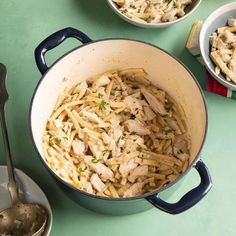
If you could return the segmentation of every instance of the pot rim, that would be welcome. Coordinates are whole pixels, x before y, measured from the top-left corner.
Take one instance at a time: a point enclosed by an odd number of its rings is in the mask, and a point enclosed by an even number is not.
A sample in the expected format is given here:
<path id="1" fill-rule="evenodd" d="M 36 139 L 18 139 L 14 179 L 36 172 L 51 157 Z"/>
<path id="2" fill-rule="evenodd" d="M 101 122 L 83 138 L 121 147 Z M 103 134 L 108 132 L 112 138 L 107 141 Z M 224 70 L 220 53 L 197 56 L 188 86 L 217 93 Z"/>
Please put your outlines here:
<path id="1" fill-rule="evenodd" d="M 103 200 L 114 201 L 120 201 L 137 200 L 151 196 L 156 195 L 161 192 L 171 187 L 188 173 L 192 168 L 200 159 L 200 153 L 205 142 L 208 128 L 208 114 L 206 101 L 202 90 L 199 83 L 193 74 L 182 61 L 167 51 L 153 44 L 140 40 L 125 38 L 104 38 L 106 39 L 92 40 L 92 41 L 74 48 L 70 50 L 61 56 L 53 63 L 49 66 L 47 71 L 42 75 L 35 88 L 31 100 L 29 110 L 29 116 L 30 134 L 33 141 L 34 148 L 38 154 L 39 158 L 43 164 L 47 169 L 51 175 L 52 175 L 60 182 L 75 191 L 90 197 Z M 32 108 L 37 91 L 41 84 L 41 83 L 49 72 L 54 66 L 56 64 L 62 59 L 74 51 L 91 44 L 94 44 L 105 41 L 111 41 L 116 40 L 130 41 L 145 44 L 161 51 L 165 53 L 169 56 L 173 58 L 177 62 L 190 74 L 198 89 L 201 95 L 203 102 L 206 116 L 205 127 L 204 135 L 200 146 L 198 151 L 194 159 L 191 164 L 185 172 L 180 175 L 173 181 L 161 188 L 151 192 L 145 193 L 145 194 L 133 197 L 121 198 L 117 198 L 98 196 L 84 191 L 76 188 L 72 185 L 65 181 L 61 178 L 49 167 L 44 159 L 39 152 L 35 142 L 33 134 L 33 130 L 31 120 L 32 112 Z"/>

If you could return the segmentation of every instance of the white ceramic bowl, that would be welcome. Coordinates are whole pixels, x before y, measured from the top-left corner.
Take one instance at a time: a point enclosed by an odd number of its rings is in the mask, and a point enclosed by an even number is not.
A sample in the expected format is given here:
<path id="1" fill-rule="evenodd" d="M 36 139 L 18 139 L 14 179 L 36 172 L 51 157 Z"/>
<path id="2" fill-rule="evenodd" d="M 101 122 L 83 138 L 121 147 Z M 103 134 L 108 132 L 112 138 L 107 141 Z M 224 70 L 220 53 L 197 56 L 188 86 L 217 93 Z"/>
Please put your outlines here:
<path id="1" fill-rule="evenodd" d="M 225 86 L 232 90 L 236 91 L 236 85 L 232 82 L 226 80 L 225 75 L 221 73 L 221 74 L 217 75 L 215 72 L 215 65 L 212 61 L 210 57 L 210 43 L 209 39 L 212 33 L 216 31 L 218 29 L 217 28 L 225 26 L 227 23 L 228 18 L 236 18 L 236 2 L 232 2 L 234 3 L 226 4 L 219 8 L 210 15 L 205 21 L 202 27 L 200 34 L 199 41 L 201 53 L 205 65 L 210 74 L 220 83 Z"/>
<path id="2" fill-rule="evenodd" d="M 26 202 L 32 203 L 36 203 L 43 206 L 47 210 L 48 214 L 48 220 L 46 228 L 43 235 L 41 236 L 49 236 L 50 234 L 51 229 L 52 225 L 52 213 L 50 205 L 44 193 L 43 192 L 36 183 L 23 172 L 19 169 L 15 169 L 16 177 L 17 181 L 19 185 L 19 190 L 22 201 L 23 200 Z M 0 166 L 0 211 L 10 207 L 11 203 L 11 198 L 7 187 L 8 181 L 7 167 L 5 166 Z"/>
<path id="3" fill-rule="evenodd" d="M 145 28 L 162 28 L 170 26 L 174 24 L 183 20 L 189 16 L 197 9 L 200 4 L 202 0 L 193 0 L 193 3 L 189 6 L 186 9 L 186 14 L 182 17 L 181 17 L 174 21 L 169 22 L 157 23 L 144 23 L 133 20 L 121 13 L 119 9 L 115 3 L 111 0 L 107 0 L 107 1 L 110 6 L 118 16 L 119 16 L 126 21 L 134 25 Z"/>

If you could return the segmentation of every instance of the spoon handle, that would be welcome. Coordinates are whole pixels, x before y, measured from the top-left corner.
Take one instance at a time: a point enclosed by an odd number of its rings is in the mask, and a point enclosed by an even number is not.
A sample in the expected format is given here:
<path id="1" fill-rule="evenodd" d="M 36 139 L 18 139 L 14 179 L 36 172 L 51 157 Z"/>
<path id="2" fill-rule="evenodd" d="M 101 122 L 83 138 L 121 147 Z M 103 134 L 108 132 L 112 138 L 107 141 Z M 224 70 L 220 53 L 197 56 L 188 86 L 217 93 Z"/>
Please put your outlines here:
<path id="1" fill-rule="evenodd" d="M 11 194 L 12 202 L 13 203 L 19 202 L 18 191 L 18 187 L 15 178 L 14 169 L 11 156 L 10 147 L 7 130 L 5 118 L 5 104 L 8 99 L 8 95 L 5 84 L 6 77 L 7 71 L 6 66 L 0 63 L 0 121 L 2 129 L 2 133 L 5 150 L 6 158 L 8 173 L 9 180 L 8 187 L 10 194 Z"/>

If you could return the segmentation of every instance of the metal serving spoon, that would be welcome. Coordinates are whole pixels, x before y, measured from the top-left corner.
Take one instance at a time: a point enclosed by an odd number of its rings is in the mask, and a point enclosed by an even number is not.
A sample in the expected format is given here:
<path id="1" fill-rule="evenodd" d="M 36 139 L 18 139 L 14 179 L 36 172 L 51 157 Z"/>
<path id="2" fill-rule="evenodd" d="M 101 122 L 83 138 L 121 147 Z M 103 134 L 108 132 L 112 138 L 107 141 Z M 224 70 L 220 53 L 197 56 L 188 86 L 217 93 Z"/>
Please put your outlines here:
<path id="1" fill-rule="evenodd" d="M 5 85 L 6 73 L 7 71 L 5 66 L 0 63 L 0 121 L 2 128 L 3 139 L 5 148 L 8 173 L 9 180 L 8 187 L 12 200 L 12 205 L 11 207 L 0 212 L 0 235 L 23 236 L 38 236 L 42 234 L 45 228 L 47 221 L 47 214 L 46 210 L 42 207 L 36 204 L 25 204 L 20 200 L 18 190 L 18 186 L 15 178 L 11 156 L 6 124 L 5 119 L 5 115 L 4 111 L 5 103 L 8 99 L 8 94 Z"/>

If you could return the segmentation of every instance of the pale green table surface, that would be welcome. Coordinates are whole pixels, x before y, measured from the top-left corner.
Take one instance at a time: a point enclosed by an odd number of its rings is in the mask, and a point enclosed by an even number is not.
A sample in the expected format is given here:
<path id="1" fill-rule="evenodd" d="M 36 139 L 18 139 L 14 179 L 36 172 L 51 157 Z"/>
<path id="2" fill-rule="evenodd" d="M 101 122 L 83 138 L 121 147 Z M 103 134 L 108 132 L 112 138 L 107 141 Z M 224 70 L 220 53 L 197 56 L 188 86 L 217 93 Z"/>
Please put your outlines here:
<path id="1" fill-rule="evenodd" d="M 10 99 L 7 105 L 7 121 L 15 165 L 33 178 L 45 192 L 50 202 L 53 212 L 53 224 L 51 235 L 56 236 L 92 235 L 101 236 L 111 235 L 115 236 L 142 235 L 161 235 L 176 236 L 180 235 L 207 236 L 231 236 L 236 235 L 236 107 L 236 101 L 205 92 L 209 115 L 209 131 L 202 154 L 202 158 L 209 168 L 213 179 L 213 188 L 201 202 L 187 212 L 174 216 L 167 214 L 155 209 L 135 215 L 120 217 L 114 217 L 97 214 L 84 209 L 66 197 L 43 166 L 36 154 L 31 139 L 29 129 L 29 106 L 33 91 L 41 76 L 34 63 L 34 48 L 48 35 L 60 29 L 70 26 L 80 29 L 93 39 L 98 39 L 112 37 L 121 37 L 137 39 L 152 43 L 165 49 L 177 56 L 190 68 L 200 82 L 204 84 L 206 79 L 204 68 L 185 50 L 185 42 L 192 24 L 197 19 L 204 19 L 214 10 L 221 5 L 231 2 L 224 0 L 203 0 L 201 5 L 193 15 L 172 27 L 163 29 L 144 29 L 128 24 L 121 19 L 110 9 L 105 0 L 26 0 L 22 1 L 12 0 L 0 0 L 0 61 L 6 64 L 8 69 L 7 87 L 10 95 Z M 46 57 L 49 64 L 65 52 L 79 44 L 77 40 L 69 40 Z M 194 187 L 200 181 L 194 170 L 189 173 L 184 185 L 172 199 L 176 199 L 189 189 Z M 0 142 L 0 164 L 5 164 L 2 142 Z"/>

